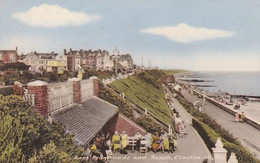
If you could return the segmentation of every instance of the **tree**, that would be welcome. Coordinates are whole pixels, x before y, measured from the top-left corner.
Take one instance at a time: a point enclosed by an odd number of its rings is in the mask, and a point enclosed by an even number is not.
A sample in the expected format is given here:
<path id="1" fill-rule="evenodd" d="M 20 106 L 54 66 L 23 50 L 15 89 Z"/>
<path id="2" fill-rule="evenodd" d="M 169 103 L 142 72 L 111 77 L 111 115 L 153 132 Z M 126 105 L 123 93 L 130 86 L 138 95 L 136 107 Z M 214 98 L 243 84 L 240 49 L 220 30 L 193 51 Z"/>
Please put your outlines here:
<path id="1" fill-rule="evenodd" d="M 21 145 L 22 140 L 25 127 L 20 124 L 19 121 L 19 120 L 13 118 L 9 115 L 3 116 L 1 112 L 0 121 L 0 152 L 1 150 L 0 157 L 0 162 L 25 162 L 25 156 L 22 152 L 20 147 Z"/>
<path id="2" fill-rule="evenodd" d="M 36 154 L 31 158 L 29 159 L 29 163 L 53 163 L 68 162 L 73 163 L 78 162 L 77 160 L 73 160 L 67 153 L 57 148 L 57 147 L 52 141 L 49 144 L 45 144 L 42 149 L 39 153 L 40 154 Z"/>
<path id="3" fill-rule="evenodd" d="M 12 70 L 17 70 L 28 71 L 28 70 L 30 66 L 27 65 L 23 63 L 19 62 L 15 63 L 10 63 L 2 64 L 0 65 L 0 69 L 1 71 Z"/>
<path id="4" fill-rule="evenodd" d="M 73 158 L 78 155 L 79 157 L 83 155 L 83 148 L 80 147 L 74 144 L 75 141 L 73 135 L 65 133 L 65 129 L 64 126 L 56 122 L 55 121 L 52 125 L 35 112 L 35 110 L 30 108 L 28 104 L 19 96 L 4 96 L 0 95 L 0 107 L 1 119 L 11 124 L 6 124 L 5 130 L 1 128 L 1 133 L 4 133 L 8 131 L 12 133 L 16 133 L 16 137 L 10 137 L 6 144 L 0 142 L 0 149 L 3 149 L 7 147 L 11 149 L 15 148 L 15 151 L 21 151 L 21 155 L 14 154 L 11 150 L 6 151 L 5 155 L 0 157 L 7 158 L 10 154 L 10 156 L 17 155 L 14 159 L 11 156 L 11 162 L 22 162 L 23 160 L 28 161 L 28 159 L 38 154 L 45 144 L 49 144 L 51 140 L 61 151 L 66 153 L 69 157 Z M 0 136 L 0 140 L 6 140 L 5 135 L 1 134 Z M 18 159 L 20 161 L 15 161 Z M 10 128 L 10 130 L 6 130 Z"/>

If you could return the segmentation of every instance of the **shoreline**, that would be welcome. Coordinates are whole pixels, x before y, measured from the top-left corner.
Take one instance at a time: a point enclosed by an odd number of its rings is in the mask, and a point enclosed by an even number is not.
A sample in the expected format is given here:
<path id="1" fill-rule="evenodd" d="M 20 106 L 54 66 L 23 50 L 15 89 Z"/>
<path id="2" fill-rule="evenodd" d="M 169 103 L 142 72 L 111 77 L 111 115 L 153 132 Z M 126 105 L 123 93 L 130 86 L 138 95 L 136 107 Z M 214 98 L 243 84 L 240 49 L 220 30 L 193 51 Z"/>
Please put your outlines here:
<path id="1" fill-rule="evenodd" d="M 217 74 L 208 72 L 190 71 L 191 72 L 182 73 L 178 75 L 175 75 L 176 82 L 177 81 L 179 81 L 183 82 L 188 83 L 194 87 L 197 87 L 197 89 L 203 90 L 203 91 L 213 95 L 228 94 L 236 97 L 243 98 L 255 98 L 260 99 L 260 92 L 258 92 L 260 87 L 256 86 L 254 86 L 258 80 L 260 78 L 256 77 L 259 74 L 250 75 L 252 76 L 247 76 L 242 71 L 240 75 L 226 74 L 226 72 L 221 72 Z M 249 77 L 249 79 L 246 78 Z"/>
<path id="2" fill-rule="evenodd" d="M 259 130 L 260 130 L 260 117 L 258 116 L 260 112 L 260 110 L 257 110 L 257 108 L 260 108 L 260 102 L 258 101 L 248 101 L 244 104 L 242 104 L 242 102 L 240 98 L 234 99 L 234 98 L 232 99 L 236 101 L 236 103 L 229 104 L 231 103 L 225 103 L 228 101 L 222 100 L 224 101 L 220 101 L 220 99 L 225 99 L 225 96 L 227 97 L 229 95 L 223 95 L 223 93 L 221 98 L 221 95 L 216 95 L 210 96 L 207 94 L 202 90 L 201 89 L 191 85 L 188 83 L 178 82 L 177 80 L 177 84 L 178 86 L 187 90 L 192 90 L 193 93 L 191 94 L 197 95 L 203 99 L 203 95 L 205 98 L 205 99 L 214 105 L 224 110 L 230 114 L 234 115 L 238 112 L 241 116 L 242 112 L 244 112 L 246 119 L 246 123 L 247 123 L 256 128 Z M 239 109 L 234 109 L 237 104 L 241 105 Z M 215 98 L 219 98 L 219 100 L 217 99 Z"/>

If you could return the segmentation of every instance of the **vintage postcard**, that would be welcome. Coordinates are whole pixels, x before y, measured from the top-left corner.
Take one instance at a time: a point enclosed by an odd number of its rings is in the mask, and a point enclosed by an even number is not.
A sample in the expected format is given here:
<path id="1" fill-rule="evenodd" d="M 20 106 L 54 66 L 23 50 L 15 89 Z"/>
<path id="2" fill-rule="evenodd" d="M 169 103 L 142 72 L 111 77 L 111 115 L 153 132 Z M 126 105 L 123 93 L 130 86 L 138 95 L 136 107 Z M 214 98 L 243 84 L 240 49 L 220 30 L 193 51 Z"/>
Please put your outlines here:
<path id="1" fill-rule="evenodd" d="M 137 163 L 142 162 L 153 163 L 260 163 L 260 85 L 260 2 L 256 0 L 246 1 L 238 0 L 220 1 L 190 0 L 84 0 L 0 0 L 0 162 L 58 162 L 86 162 Z"/>

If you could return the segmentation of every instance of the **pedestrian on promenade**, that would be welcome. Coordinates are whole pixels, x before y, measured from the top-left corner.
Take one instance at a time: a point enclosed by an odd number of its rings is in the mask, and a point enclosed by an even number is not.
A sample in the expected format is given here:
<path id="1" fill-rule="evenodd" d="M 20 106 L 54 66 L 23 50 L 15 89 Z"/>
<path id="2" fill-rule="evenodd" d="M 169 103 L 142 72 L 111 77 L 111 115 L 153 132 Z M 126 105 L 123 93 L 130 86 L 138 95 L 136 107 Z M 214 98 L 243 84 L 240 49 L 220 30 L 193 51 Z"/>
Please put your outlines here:
<path id="1" fill-rule="evenodd" d="M 158 133 L 155 133 L 154 137 L 153 135 L 153 141 L 152 148 L 155 153 L 156 153 L 160 146 L 160 136 L 159 138 Z"/>
<path id="2" fill-rule="evenodd" d="M 121 135 L 121 150 L 124 150 L 129 143 L 128 136 L 126 132 L 124 130 Z"/>
<path id="3" fill-rule="evenodd" d="M 120 145 L 121 141 L 120 143 L 120 137 L 117 131 L 115 131 L 115 133 L 112 137 L 113 150 L 115 151 L 120 150 Z"/>
<path id="4" fill-rule="evenodd" d="M 164 134 L 163 137 L 163 153 L 166 149 L 169 153 L 169 140 L 167 134 Z"/>
<path id="5" fill-rule="evenodd" d="M 182 120 L 181 119 L 176 117 L 175 120 L 175 129 L 178 134 L 179 132 L 179 127 L 182 123 Z"/>
<path id="6" fill-rule="evenodd" d="M 239 114 L 240 113 L 236 112 L 235 117 L 235 122 L 239 122 Z"/>
<path id="7" fill-rule="evenodd" d="M 176 140 L 175 140 L 173 135 L 169 135 L 169 140 L 168 138 L 169 142 L 169 150 L 172 154 L 173 152 L 174 151 L 175 151 L 176 146 L 177 148 L 177 144 Z M 176 145 L 175 143 L 176 141 Z"/>
<path id="8" fill-rule="evenodd" d="M 242 112 L 241 117 L 241 122 L 244 122 L 245 120 L 245 116 L 244 112 Z"/>
<path id="9" fill-rule="evenodd" d="M 136 150 L 139 150 L 140 149 L 140 145 L 142 137 L 142 136 L 138 131 L 135 135 L 135 139 L 137 140 L 136 143 Z"/>
<path id="10" fill-rule="evenodd" d="M 145 137 L 144 137 L 146 141 L 147 145 L 146 143 L 146 146 L 148 150 L 148 152 L 151 148 L 152 141 L 151 143 L 152 137 L 150 133 L 146 133 Z"/>

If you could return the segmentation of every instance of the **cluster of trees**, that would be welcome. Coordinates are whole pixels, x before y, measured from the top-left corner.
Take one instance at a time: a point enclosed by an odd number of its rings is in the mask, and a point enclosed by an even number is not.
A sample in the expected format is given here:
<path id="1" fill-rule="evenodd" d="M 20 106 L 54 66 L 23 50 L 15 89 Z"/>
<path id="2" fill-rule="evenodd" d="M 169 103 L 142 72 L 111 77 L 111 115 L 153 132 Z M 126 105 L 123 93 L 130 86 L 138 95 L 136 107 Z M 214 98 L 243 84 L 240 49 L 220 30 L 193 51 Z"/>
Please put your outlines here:
<path id="1" fill-rule="evenodd" d="M 0 71 L 12 70 L 21 71 L 28 71 L 28 70 L 30 66 L 27 65 L 23 63 L 19 62 L 15 63 L 12 63 L 0 64 Z"/>
<path id="2" fill-rule="evenodd" d="M 65 127 L 55 121 L 51 124 L 39 115 L 32 109 L 29 106 L 21 97 L 10 95 L 12 96 L 4 96 L 0 95 L 0 152 L 0 162 L 77 162 L 77 160 L 72 159 L 76 156 L 80 157 L 84 155 L 84 150 L 79 146 L 75 145 L 74 136 L 65 132 Z"/>
<path id="3" fill-rule="evenodd" d="M 9 70 L 4 73 L 0 74 L 0 82 L 5 83 L 5 85 L 13 85 L 15 81 L 18 81 L 25 84 L 26 83 L 37 80 L 40 80 L 48 82 L 61 82 L 66 81 L 70 78 L 75 77 L 77 77 L 78 73 L 78 71 L 64 71 L 64 73 L 62 74 L 58 74 L 58 73 L 54 71 L 50 72 L 43 71 L 42 73 L 33 73 L 21 68 L 17 69 L 12 69 L 8 68 L 1 69 L 1 66 L 8 67 L 10 67 L 10 65 L 5 65 L 0 65 L 0 69 L 3 71 L 4 70 Z M 100 72 L 93 69 L 89 70 L 84 70 L 83 77 L 83 79 L 86 79 L 92 76 L 97 76 L 102 79 L 111 77 L 111 76 L 115 74 L 112 72 Z"/>
<path id="4" fill-rule="evenodd" d="M 15 81 L 18 81 L 25 84 L 26 83 L 36 80 L 40 80 L 48 82 L 53 82 L 66 81 L 68 78 L 73 77 L 77 75 L 77 72 L 71 72 L 65 71 L 64 74 L 60 74 L 53 72 L 34 73 L 33 73 L 26 71 L 13 71 L 11 72 L 7 72 L 1 75 L 0 76 L 0 81 L 5 83 L 5 85 L 13 85 Z"/>

